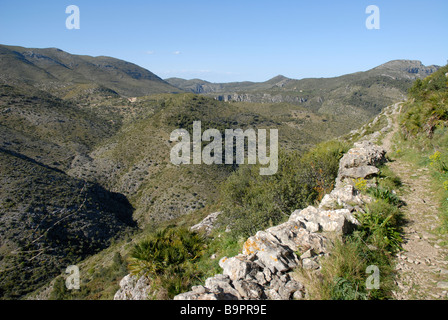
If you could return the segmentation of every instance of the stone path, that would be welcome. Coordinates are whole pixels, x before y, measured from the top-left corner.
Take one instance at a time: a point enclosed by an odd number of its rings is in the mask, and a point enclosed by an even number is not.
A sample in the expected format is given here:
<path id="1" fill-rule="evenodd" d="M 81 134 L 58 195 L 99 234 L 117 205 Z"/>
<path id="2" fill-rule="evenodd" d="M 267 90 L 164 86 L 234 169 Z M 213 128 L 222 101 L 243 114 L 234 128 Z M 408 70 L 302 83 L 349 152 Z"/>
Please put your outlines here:
<path id="1" fill-rule="evenodd" d="M 406 204 L 403 210 L 406 222 L 403 229 L 403 251 L 398 254 L 396 268 L 398 289 L 394 294 L 396 299 L 403 300 L 422 299 L 448 299 L 448 250 L 440 245 L 443 242 L 448 243 L 448 237 L 439 235 L 435 231 L 440 224 L 438 213 L 438 201 L 431 191 L 430 174 L 427 168 L 417 168 L 413 165 L 397 157 L 387 164 L 391 169 L 402 180 L 404 193 L 401 197 Z M 393 122 L 393 128 L 383 140 L 383 146 L 390 154 L 393 145 L 392 138 L 399 128 L 396 119 L 396 112 L 391 115 Z"/>

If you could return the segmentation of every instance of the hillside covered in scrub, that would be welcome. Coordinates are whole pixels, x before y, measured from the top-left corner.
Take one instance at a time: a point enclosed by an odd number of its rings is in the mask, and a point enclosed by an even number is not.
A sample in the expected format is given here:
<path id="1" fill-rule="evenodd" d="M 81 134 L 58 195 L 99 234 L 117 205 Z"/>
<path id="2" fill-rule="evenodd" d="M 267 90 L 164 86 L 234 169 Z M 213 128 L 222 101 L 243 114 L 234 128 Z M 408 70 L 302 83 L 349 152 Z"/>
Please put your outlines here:
<path id="1" fill-rule="evenodd" d="M 154 248 L 149 244 L 159 240 L 160 234 L 137 245 L 131 253 L 129 274 L 121 280 L 115 299 L 147 299 L 153 297 L 173 297 L 178 300 L 335 299 L 447 299 L 447 233 L 448 229 L 447 146 L 446 140 L 447 118 L 448 67 L 443 67 L 433 75 L 415 83 L 409 91 L 409 100 L 387 108 L 370 123 L 336 141 L 320 145 L 304 157 L 307 161 L 301 166 L 294 165 L 286 170 L 292 174 L 278 179 L 257 179 L 256 174 L 241 167 L 228 181 L 229 185 L 220 212 L 211 215 L 191 229 L 206 231 L 209 252 L 197 252 L 175 265 L 182 266 L 182 276 L 174 279 L 163 269 L 155 270 L 150 268 L 162 258 L 153 256 Z M 315 207 L 301 201 L 304 195 L 309 195 Z M 316 182 L 336 182 L 326 186 L 310 183 L 305 176 Z M 317 164 L 319 176 L 297 167 L 315 169 Z M 346 150 L 353 140 L 357 141 L 352 149 Z M 210 274 L 210 263 L 216 266 L 215 271 Z M 378 127 L 381 119 L 385 119 L 386 125 Z M 191 287 L 190 291 L 182 291 L 182 286 Z M 293 197 L 288 197 L 292 189 L 296 191 Z M 204 261 L 197 260 L 198 256 L 206 257 Z M 169 248 L 158 247 L 162 253 Z M 234 251 L 227 250 L 228 246 L 234 246 Z M 241 240 L 230 243 L 228 239 Z"/>
<path id="2" fill-rule="evenodd" d="M 408 118 L 404 118 L 402 126 L 407 139 L 418 139 L 424 133 L 436 142 L 444 115 L 436 101 L 443 101 L 427 92 L 436 90 L 432 81 L 423 78 L 439 68 L 407 60 L 390 62 L 371 70 L 331 79 L 312 79 L 296 80 L 277 77 L 262 83 L 232 83 L 215 90 L 189 91 L 184 81 L 163 80 L 148 70 L 115 58 L 79 56 L 56 49 L 36 49 L 1 45 L 0 50 L 0 169 L 2 182 L 0 190 L 0 296 L 4 299 L 42 298 L 63 299 L 112 299 L 129 267 L 136 271 L 148 268 L 157 274 L 156 290 L 161 298 L 170 298 L 220 271 L 217 257 L 234 255 L 241 249 L 242 241 L 259 230 L 284 222 L 293 211 L 315 204 L 334 188 L 340 160 L 357 139 L 386 127 L 389 121 L 381 112 L 389 105 L 403 98 L 416 79 L 411 91 L 415 104 L 409 104 Z M 201 120 L 203 128 L 228 129 L 279 129 L 279 171 L 272 178 L 258 175 L 259 165 L 195 165 L 175 166 L 170 161 L 170 133 L 179 127 L 191 132 L 193 121 Z M 189 229 L 211 213 L 219 211 L 220 236 L 201 237 L 190 233 Z M 79 265 L 82 275 L 80 291 L 67 291 L 64 284 L 65 267 L 72 264 Z M 280 99 L 220 99 L 219 94 L 239 94 L 276 96 Z M 163 256 L 143 257 L 155 243 L 161 246 L 161 252 L 170 247 Z M 349 133 L 375 118 L 375 122 L 356 133 Z M 431 128 L 423 126 L 425 114 L 434 122 Z M 433 157 L 444 159 L 443 148 Z M 427 99 L 435 109 L 419 112 L 428 108 Z M 283 96 L 304 98 L 295 101 Z M 139 260 L 150 260 L 142 267 Z"/>

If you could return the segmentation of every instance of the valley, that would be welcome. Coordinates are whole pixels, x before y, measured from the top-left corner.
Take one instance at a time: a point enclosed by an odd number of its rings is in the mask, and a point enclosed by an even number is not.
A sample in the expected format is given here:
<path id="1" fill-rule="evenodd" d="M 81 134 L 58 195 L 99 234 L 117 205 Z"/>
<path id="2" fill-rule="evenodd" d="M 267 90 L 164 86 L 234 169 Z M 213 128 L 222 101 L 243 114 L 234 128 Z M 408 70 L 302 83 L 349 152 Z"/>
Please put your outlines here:
<path id="1" fill-rule="evenodd" d="M 170 162 L 170 151 L 174 145 L 169 136 L 173 130 L 183 129 L 193 135 L 193 121 L 201 121 L 202 129 L 214 128 L 224 133 L 226 129 L 278 130 L 280 153 L 302 156 L 320 143 L 346 135 L 376 117 L 385 107 L 405 98 L 408 90 L 416 79 L 422 79 L 436 71 L 439 67 L 422 65 L 419 61 L 400 60 L 389 62 L 370 70 L 334 78 L 294 79 L 278 76 L 265 82 L 210 83 L 202 80 L 164 79 L 134 64 L 114 58 L 73 55 L 55 48 L 39 49 L 0 45 L 0 200 L 0 296 L 4 299 L 21 299 L 38 295 L 59 285 L 54 283 L 69 264 L 79 264 L 88 275 L 83 281 L 92 285 L 84 297 L 110 299 L 124 270 L 131 245 L 161 227 L 171 225 L 192 226 L 214 210 L 218 211 L 223 201 L 223 186 L 239 169 L 239 164 L 197 164 L 177 166 Z M 112 276 L 105 281 L 104 272 Z"/>

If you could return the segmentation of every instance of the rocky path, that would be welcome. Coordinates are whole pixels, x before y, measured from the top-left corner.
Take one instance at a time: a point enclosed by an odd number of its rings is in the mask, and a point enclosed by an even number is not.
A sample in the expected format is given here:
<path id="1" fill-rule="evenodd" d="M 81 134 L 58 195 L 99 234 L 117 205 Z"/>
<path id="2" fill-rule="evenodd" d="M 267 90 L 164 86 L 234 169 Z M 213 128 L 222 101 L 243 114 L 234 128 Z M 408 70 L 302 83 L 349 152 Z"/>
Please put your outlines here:
<path id="1" fill-rule="evenodd" d="M 397 255 L 397 280 L 398 289 L 395 293 L 395 298 L 401 300 L 420 299 L 448 299 L 448 250 L 439 244 L 448 242 L 448 238 L 437 234 L 435 230 L 440 224 L 438 214 L 438 202 L 431 190 L 429 170 L 425 168 L 417 168 L 412 164 L 397 157 L 387 164 L 399 177 L 403 184 L 404 193 L 401 198 L 406 204 L 403 210 L 406 221 L 403 230 L 403 251 Z M 383 141 L 383 146 L 390 154 L 393 144 L 392 139 L 398 128 L 396 118 L 399 105 L 397 105 L 391 116 L 393 128 L 386 136 Z"/>

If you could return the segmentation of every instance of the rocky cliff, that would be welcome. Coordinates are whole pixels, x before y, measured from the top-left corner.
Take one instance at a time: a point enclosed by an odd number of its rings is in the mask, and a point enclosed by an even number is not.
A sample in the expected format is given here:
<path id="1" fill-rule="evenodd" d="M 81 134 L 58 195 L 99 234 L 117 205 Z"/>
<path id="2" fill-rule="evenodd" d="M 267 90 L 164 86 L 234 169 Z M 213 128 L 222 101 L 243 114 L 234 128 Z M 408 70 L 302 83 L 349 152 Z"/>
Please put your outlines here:
<path id="1" fill-rule="evenodd" d="M 250 93 L 233 93 L 231 94 L 218 95 L 213 98 L 219 101 L 223 101 L 227 102 L 231 101 L 242 102 L 270 103 L 280 103 L 285 102 L 295 104 L 301 104 L 309 100 L 305 97 L 301 97 L 286 95 L 279 94 L 259 93 L 252 94 Z"/>

